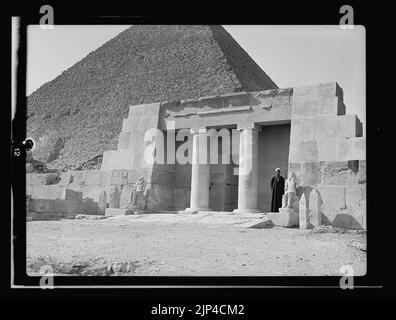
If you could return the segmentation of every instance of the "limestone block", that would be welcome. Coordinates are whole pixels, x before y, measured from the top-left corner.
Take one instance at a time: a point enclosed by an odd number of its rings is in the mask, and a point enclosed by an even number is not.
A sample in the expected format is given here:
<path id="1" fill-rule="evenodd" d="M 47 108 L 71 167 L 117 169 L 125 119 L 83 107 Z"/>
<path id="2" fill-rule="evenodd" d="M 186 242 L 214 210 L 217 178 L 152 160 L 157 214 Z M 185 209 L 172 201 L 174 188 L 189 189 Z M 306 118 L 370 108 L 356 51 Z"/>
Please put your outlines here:
<path id="1" fill-rule="evenodd" d="M 105 186 L 111 186 L 112 184 L 112 182 L 113 170 L 109 170 L 105 171 L 102 171 L 102 185 Z"/>
<path id="2" fill-rule="evenodd" d="M 316 140 L 318 149 L 318 155 L 319 161 L 331 161 L 335 162 L 338 161 L 337 154 L 337 145 L 339 141 L 339 139 L 329 138 L 331 139 L 318 139 Z"/>
<path id="3" fill-rule="evenodd" d="M 176 187 L 185 188 L 190 188 L 191 186 L 191 171 L 192 169 L 191 164 L 178 165 L 178 163 L 175 168 L 176 168 L 175 177 L 175 185 Z"/>
<path id="4" fill-rule="evenodd" d="M 120 203 L 121 195 L 120 188 L 116 186 L 111 186 L 106 189 L 108 194 L 109 194 L 109 208 L 120 208 Z"/>
<path id="5" fill-rule="evenodd" d="M 72 183 L 73 179 L 72 172 L 70 171 L 66 171 L 68 172 L 62 172 L 60 176 L 60 180 L 59 185 L 60 186 L 64 187 L 67 186 Z"/>
<path id="6" fill-rule="evenodd" d="M 331 161 L 321 162 L 321 183 L 331 185 L 356 185 L 358 181 L 358 161 L 354 160 L 350 161 Z"/>
<path id="7" fill-rule="evenodd" d="M 71 183 L 71 185 L 76 186 L 84 186 L 85 184 L 86 177 L 87 173 L 87 171 L 73 171 L 72 173 L 73 179 Z"/>
<path id="8" fill-rule="evenodd" d="M 37 174 L 33 173 L 31 174 L 30 183 L 32 185 L 43 185 L 45 184 L 46 174 Z"/>
<path id="9" fill-rule="evenodd" d="M 345 115 L 341 116 L 321 116 L 299 119 L 292 119 L 291 126 L 291 141 L 299 141 L 310 140 L 327 139 L 342 138 L 357 137 L 360 131 L 360 122 L 356 115 Z"/>
<path id="10" fill-rule="evenodd" d="M 55 212 L 31 212 L 31 221 L 40 221 L 55 220 L 59 220 L 59 218 Z"/>
<path id="11" fill-rule="evenodd" d="M 297 87 L 293 88 L 293 97 L 310 96 L 326 98 L 327 97 L 333 97 L 337 96 L 338 97 L 343 98 L 343 92 L 341 87 L 335 82 L 327 82 L 329 83 L 324 83 L 306 86 Z"/>
<path id="12" fill-rule="evenodd" d="M 288 227 L 298 226 L 299 224 L 299 215 L 297 210 L 285 208 L 281 208 L 280 207 L 279 212 L 271 212 L 266 214 L 266 217 L 270 219 L 272 223 L 279 226 Z"/>
<path id="13" fill-rule="evenodd" d="M 54 200 L 54 212 L 59 213 L 75 214 L 79 214 L 83 213 L 83 205 L 82 201 L 76 200 Z"/>
<path id="14" fill-rule="evenodd" d="M 67 200 L 82 201 L 83 195 L 83 193 L 82 192 L 73 190 L 69 188 L 61 188 L 61 191 L 59 199 L 63 200 Z"/>
<path id="15" fill-rule="evenodd" d="M 319 185 L 316 188 L 320 194 L 323 202 L 322 207 L 322 213 L 327 216 L 330 221 L 334 216 L 337 210 L 344 210 L 346 207 L 346 187 L 342 186 Z"/>
<path id="16" fill-rule="evenodd" d="M 107 195 L 105 191 L 103 190 L 102 190 L 99 195 L 98 207 L 102 214 L 105 214 L 105 211 L 107 207 Z"/>
<path id="17" fill-rule="evenodd" d="M 119 216 L 135 214 L 134 213 L 135 210 L 131 209 L 113 208 L 107 208 L 105 211 L 105 216 Z"/>
<path id="18" fill-rule="evenodd" d="M 361 205 L 362 205 L 362 203 L 366 201 L 366 184 L 360 184 L 362 185 L 348 186 L 346 189 L 346 207 L 349 208 L 357 207 Z"/>
<path id="19" fill-rule="evenodd" d="M 117 148 L 117 150 L 126 149 L 129 147 L 129 143 L 131 134 L 131 132 L 121 132 L 119 135 L 118 143 Z"/>
<path id="20" fill-rule="evenodd" d="M 350 208 L 342 210 L 337 210 L 331 224 L 334 227 L 349 229 L 364 229 L 365 227 L 365 220 L 366 212 L 365 208 L 357 208 L 349 209 Z"/>
<path id="21" fill-rule="evenodd" d="M 98 170 L 93 170 L 91 171 L 87 171 L 85 177 L 85 185 L 90 186 L 98 186 L 102 184 L 102 172 Z"/>
<path id="22" fill-rule="evenodd" d="M 134 186 L 134 184 L 127 184 L 122 186 L 120 198 L 119 207 L 122 208 L 130 202 L 133 188 Z"/>
<path id="23" fill-rule="evenodd" d="M 89 198 L 85 199 L 83 199 L 82 204 L 82 214 L 97 215 L 102 215 L 103 213 L 100 209 L 96 200 L 96 202 Z"/>
<path id="24" fill-rule="evenodd" d="M 148 186 L 149 188 L 146 206 L 147 209 L 154 209 L 173 210 L 175 202 L 174 197 L 174 189 L 169 187 L 165 185 L 152 184 Z"/>
<path id="25" fill-rule="evenodd" d="M 128 118 L 138 117 L 143 116 L 154 116 L 159 114 L 161 103 L 149 103 L 151 104 L 134 105 L 129 107 L 129 113 Z"/>
<path id="26" fill-rule="evenodd" d="M 183 188 L 175 188 L 175 196 L 174 194 L 175 208 L 177 210 L 185 210 L 188 206 L 189 200 L 187 196 L 187 190 Z"/>
<path id="27" fill-rule="evenodd" d="M 225 210 L 224 205 L 225 199 L 224 201 L 225 195 L 225 186 L 223 185 L 217 185 L 213 184 L 210 186 L 209 207 L 212 209 L 218 211 L 223 211 Z"/>
<path id="28" fill-rule="evenodd" d="M 63 191 L 63 188 L 60 187 L 56 185 L 34 185 L 33 187 L 32 185 L 32 190 L 31 195 L 33 199 L 60 199 Z"/>
<path id="29" fill-rule="evenodd" d="M 152 172 L 151 183 L 158 184 L 169 185 L 169 188 L 170 187 L 174 186 L 175 182 L 175 165 L 169 164 L 154 164 Z"/>
<path id="30" fill-rule="evenodd" d="M 358 178 L 358 182 L 359 184 L 363 184 L 366 183 L 366 160 L 359 160 Z"/>
<path id="31" fill-rule="evenodd" d="M 55 212 L 55 200 L 51 199 L 33 199 L 33 198 L 30 200 L 29 211 L 34 212 Z"/>
<path id="32" fill-rule="evenodd" d="M 111 184 L 114 185 L 123 185 L 128 183 L 128 171 L 126 170 L 114 170 L 113 173 L 111 180 Z"/>
<path id="33" fill-rule="evenodd" d="M 309 208 L 308 203 L 306 200 L 305 194 L 302 194 L 299 204 L 299 228 L 302 229 L 308 229 L 310 228 L 309 215 Z"/>
<path id="34" fill-rule="evenodd" d="M 101 169 L 102 171 L 111 170 L 133 169 L 134 168 L 133 159 L 133 154 L 130 149 L 123 149 L 121 150 L 114 150 L 104 151 L 103 154 L 102 164 Z"/>
<path id="35" fill-rule="evenodd" d="M 303 187 L 308 186 L 313 186 L 319 184 L 321 180 L 321 166 L 319 162 L 305 162 L 307 163 L 302 163 L 300 174 L 299 184 Z"/>
<path id="36" fill-rule="evenodd" d="M 310 224 L 314 227 L 319 227 L 322 223 L 322 216 L 321 212 L 322 202 L 321 197 L 317 189 L 313 189 L 310 194 L 309 197 L 309 220 Z"/>
<path id="37" fill-rule="evenodd" d="M 366 160 L 366 137 L 354 137 L 356 138 L 341 139 L 337 145 L 337 155 L 338 161 L 359 160 Z"/>

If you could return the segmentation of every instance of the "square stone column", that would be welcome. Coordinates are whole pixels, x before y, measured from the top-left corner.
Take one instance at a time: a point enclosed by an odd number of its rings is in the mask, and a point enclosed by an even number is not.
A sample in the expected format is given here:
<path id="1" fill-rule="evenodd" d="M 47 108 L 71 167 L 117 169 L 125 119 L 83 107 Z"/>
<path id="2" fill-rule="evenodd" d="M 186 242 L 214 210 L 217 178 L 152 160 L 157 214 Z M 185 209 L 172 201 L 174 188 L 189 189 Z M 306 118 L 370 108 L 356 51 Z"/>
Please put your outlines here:
<path id="1" fill-rule="evenodd" d="M 210 176 L 210 165 L 207 139 L 208 137 L 206 128 L 200 128 L 198 129 L 191 129 L 190 131 L 193 137 L 192 152 L 192 164 L 191 187 L 190 207 L 184 211 L 188 212 L 209 211 L 209 198 Z"/>
<path id="2" fill-rule="evenodd" d="M 239 158 L 238 187 L 238 208 L 233 211 L 239 213 L 257 213 L 261 211 L 258 208 L 258 142 L 260 127 L 254 124 L 245 126 L 238 126 L 238 130 L 240 130 Z"/>

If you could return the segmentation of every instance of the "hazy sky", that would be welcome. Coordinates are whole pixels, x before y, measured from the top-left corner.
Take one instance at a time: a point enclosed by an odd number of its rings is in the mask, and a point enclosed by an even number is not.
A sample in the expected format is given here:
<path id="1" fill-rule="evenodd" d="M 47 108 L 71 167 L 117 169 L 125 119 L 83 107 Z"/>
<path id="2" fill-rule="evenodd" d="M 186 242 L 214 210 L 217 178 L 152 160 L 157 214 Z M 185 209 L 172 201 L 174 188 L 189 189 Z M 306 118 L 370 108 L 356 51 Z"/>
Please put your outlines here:
<path id="1" fill-rule="evenodd" d="M 281 88 L 337 81 L 344 90 L 344 99 L 347 109 L 347 113 L 356 113 L 365 126 L 365 32 L 363 28 L 355 26 L 354 30 L 342 30 L 337 26 L 255 26 L 233 25 L 224 27 L 256 62 L 273 80 Z M 28 30 L 28 37 L 27 94 L 30 94 L 46 82 L 53 79 L 62 72 L 129 26 L 66 26 L 56 25 L 53 30 L 43 30 L 36 26 L 30 26 Z"/>

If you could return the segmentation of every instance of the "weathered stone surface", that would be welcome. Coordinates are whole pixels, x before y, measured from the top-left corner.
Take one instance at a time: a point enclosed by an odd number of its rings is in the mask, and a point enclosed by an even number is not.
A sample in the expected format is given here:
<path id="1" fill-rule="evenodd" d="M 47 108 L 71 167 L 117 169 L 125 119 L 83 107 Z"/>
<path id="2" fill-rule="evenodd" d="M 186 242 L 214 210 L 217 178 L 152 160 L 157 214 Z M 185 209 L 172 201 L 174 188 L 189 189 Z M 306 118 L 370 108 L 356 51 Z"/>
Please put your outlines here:
<path id="1" fill-rule="evenodd" d="M 307 202 L 304 192 L 301 196 L 299 203 L 299 228 L 302 229 L 308 229 L 310 228 L 309 215 L 309 205 L 308 200 Z"/>
<path id="2" fill-rule="evenodd" d="M 100 209 L 97 202 L 96 202 L 91 199 L 84 199 L 82 202 L 82 212 L 83 214 L 94 215 L 102 215 L 103 213 Z"/>
<path id="3" fill-rule="evenodd" d="M 358 180 L 359 185 L 360 184 L 362 184 L 366 183 L 367 178 L 366 177 L 366 160 L 359 160 Z"/>
<path id="4" fill-rule="evenodd" d="M 107 207 L 107 195 L 105 191 L 103 190 L 102 190 L 99 195 L 99 199 L 98 204 L 99 210 L 103 213 L 101 214 L 105 214 L 105 211 Z"/>
<path id="5" fill-rule="evenodd" d="M 98 186 L 102 184 L 102 172 L 99 170 L 94 170 L 90 171 L 87 171 L 85 177 L 85 182 L 84 184 L 88 186 Z"/>
<path id="6" fill-rule="evenodd" d="M 66 171 L 68 172 L 62 172 L 60 176 L 59 186 L 60 186 L 64 187 L 69 185 L 73 180 L 73 176 L 71 171 Z"/>
<path id="7" fill-rule="evenodd" d="M 145 206 L 144 208 L 156 209 L 169 210 L 174 210 L 174 189 L 169 187 L 165 185 L 152 184 L 148 186 L 148 195 L 144 204 L 141 204 Z"/>
<path id="8" fill-rule="evenodd" d="M 33 199 L 60 199 L 64 189 L 56 185 L 33 185 L 31 195 Z"/>
<path id="9" fill-rule="evenodd" d="M 63 200 L 67 200 L 82 201 L 83 197 L 83 193 L 82 192 L 73 190 L 69 188 L 61 188 L 62 191 L 61 191 L 59 199 Z"/>
<path id="10" fill-rule="evenodd" d="M 58 173 L 49 173 L 51 174 L 47 174 L 45 178 L 45 185 L 49 185 L 58 184 L 60 180 L 60 177 Z"/>
<path id="11" fill-rule="evenodd" d="M 366 160 L 366 137 L 356 137 L 342 140 L 338 143 L 337 148 L 337 155 L 338 161 L 361 160 Z"/>
<path id="12" fill-rule="evenodd" d="M 175 165 L 169 164 L 155 164 L 152 170 L 151 183 L 156 184 L 166 185 L 173 186 L 175 183 Z"/>
<path id="13" fill-rule="evenodd" d="M 107 189 L 107 193 L 109 194 L 109 208 L 120 208 L 120 203 L 121 195 L 120 188 L 115 186 L 112 186 Z"/>
<path id="14" fill-rule="evenodd" d="M 298 226 L 299 224 L 299 216 L 298 211 L 292 209 L 284 208 L 279 208 L 279 213 L 275 213 L 273 212 L 267 213 L 266 217 L 270 219 L 273 223 L 274 224 L 279 226 L 288 227 Z"/>
<path id="15" fill-rule="evenodd" d="M 322 207 L 322 212 L 330 221 L 333 220 L 337 210 L 342 210 L 346 209 L 346 188 L 343 186 L 338 186 L 320 185 L 316 187 L 316 188 L 320 194 L 323 202 Z"/>
<path id="16" fill-rule="evenodd" d="M 358 184 L 360 185 L 348 186 L 346 189 L 346 207 L 349 208 L 357 207 L 361 205 L 362 203 L 366 201 L 366 184 Z"/>
<path id="17" fill-rule="evenodd" d="M 45 212 L 54 213 L 55 211 L 55 200 L 49 199 L 31 199 L 30 202 L 29 207 L 29 211 L 34 212 Z"/>
<path id="18" fill-rule="evenodd" d="M 83 213 L 83 205 L 82 201 L 76 200 L 55 200 L 54 207 L 54 211 L 57 213 L 75 214 L 79 214 Z"/>
<path id="19" fill-rule="evenodd" d="M 357 184 L 358 178 L 357 173 L 358 169 L 358 165 L 359 165 L 357 160 L 353 161 L 331 162 L 322 162 L 321 165 L 321 180 L 320 178 L 322 184 L 335 185 L 353 185 Z"/>
<path id="20" fill-rule="evenodd" d="M 114 185 L 123 185 L 128 183 L 128 171 L 126 170 L 114 170 L 113 173 L 111 180 L 111 184 Z"/>
<path id="21" fill-rule="evenodd" d="M 59 220 L 59 218 L 55 212 L 30 212 L 30 221 L 40 221 L 55 220 Z"/>
<path id="22" fill-rule="evenodd" d="M 309 197 L 309 220 L 310 224 L 314 227 L 319 227 L 322 223 L 322 212 L 321 214 L 322 206 L 322 202 L 321 197 L 319 193 L 316 189 L 313 189 L 310 194 Z"/>
<path id="23" fill-rule="evenodd" d="M 84 186 L 85 184 L 86 179 L 87 171 L 72 171 L 72 173 L 71 173 L 73 177 L 72 181 L 70 185 L 77 186 Z"/>

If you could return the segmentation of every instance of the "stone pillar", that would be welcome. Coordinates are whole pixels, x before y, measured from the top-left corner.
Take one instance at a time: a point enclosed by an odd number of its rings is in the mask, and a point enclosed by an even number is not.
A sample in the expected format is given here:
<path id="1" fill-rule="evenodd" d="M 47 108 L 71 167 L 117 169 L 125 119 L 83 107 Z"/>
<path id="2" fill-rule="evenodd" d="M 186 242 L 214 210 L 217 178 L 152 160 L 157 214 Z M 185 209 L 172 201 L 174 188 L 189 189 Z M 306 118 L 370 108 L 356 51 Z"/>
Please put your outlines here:
<path id="1" fill-rule="evenodd" d="M 321 215 L 322 215 L 321 211 L 322 203 L 320 195 L 317 189 L 313 189 L 310 194 L 309 198 L 310 210 L 310 216 L 309 214 L 310 222 L 313 227 L 317 227 L 321 225 L 322 224 L 322 220 Z"/>
<path id="2" fill-rule="evenodd" d="M 309 203 L 308 203 L 304 192 L 301 196 L 299 203 L 299 228 L 302 229 L 308 229 L 310 228 L 309 215 Z"/>
<path id="3" fill-rule="evenodd" d="M 188 212 L 192 212 L 205 211 L 209 210 L 209 198 L 210 176 L 210 167 L 207 137 L 206 129 L 202 128 L 198 129 L 190 129 L 193 136 L 192 151 L 192 163 L 191 186 L 190 208 L 185 209 Z"/>
<path id="4" fill-rule="evenodd" d="M 252 124 L 251 126 L 237 127 L 240 132 L 239 157 L 238 186 L 238 208 L 233 211 L 239 213 L 256 213 L 261 211 L 258 208 L 258 134 L 260 130 L 259 126 Z"/>

